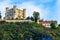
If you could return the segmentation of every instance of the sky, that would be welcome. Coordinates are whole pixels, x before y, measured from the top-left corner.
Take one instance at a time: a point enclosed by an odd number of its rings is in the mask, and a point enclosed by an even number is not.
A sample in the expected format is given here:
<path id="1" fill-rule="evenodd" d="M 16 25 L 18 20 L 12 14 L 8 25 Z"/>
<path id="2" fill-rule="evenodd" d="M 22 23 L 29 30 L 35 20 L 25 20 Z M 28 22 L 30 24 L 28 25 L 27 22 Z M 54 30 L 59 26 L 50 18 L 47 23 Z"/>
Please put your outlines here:
<path id="1" fill-rule="evenodd" d="M 0 10 L 2 14 L 3 18 L 5 15 L 5 10 L 6 12 L 5 8 L 7 7 L 12 8 L 14 4 L 15 5 L 18 7 L 16 8 L 23 9 L 25 8 L 26 10 L 26 17 L 31 16 L 32 16 L 34 11 L 36 11 L 40 13 L 40 19 L 49 20 L 54 20 L 58 21 L 59 24 L 60 22 L 60 0 L 0 0 Z"/>

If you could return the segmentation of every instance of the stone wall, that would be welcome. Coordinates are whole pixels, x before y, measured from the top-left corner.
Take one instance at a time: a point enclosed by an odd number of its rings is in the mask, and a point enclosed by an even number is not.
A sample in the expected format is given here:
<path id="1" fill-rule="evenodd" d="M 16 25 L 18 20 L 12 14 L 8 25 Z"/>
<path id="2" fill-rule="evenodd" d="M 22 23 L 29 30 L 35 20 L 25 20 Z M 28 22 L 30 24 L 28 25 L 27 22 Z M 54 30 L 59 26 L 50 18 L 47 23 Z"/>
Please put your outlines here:
<path id="1" fill-rule="evenodd" d="M 4 21 L 9 22 L 29 22 L 27 21 L 32 22 L 31 20 L 5 20 Z M 1 20 L 0 21 L 2 21 L 4 20 Z"/>

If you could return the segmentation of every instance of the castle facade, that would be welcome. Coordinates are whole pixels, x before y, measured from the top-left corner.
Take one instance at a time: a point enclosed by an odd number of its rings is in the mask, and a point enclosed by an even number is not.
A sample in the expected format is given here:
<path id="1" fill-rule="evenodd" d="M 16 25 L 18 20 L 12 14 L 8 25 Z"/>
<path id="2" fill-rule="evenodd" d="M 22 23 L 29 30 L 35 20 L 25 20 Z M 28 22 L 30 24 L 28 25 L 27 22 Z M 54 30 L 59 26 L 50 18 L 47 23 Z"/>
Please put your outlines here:
<path id="1" fill-rule="evenodd" d="M 15 6 L 12 7 L 14 8 L 9 9 L 8 7 L 6 8 L 5 19 L 8 20 L 20 19 L 25 19 L 26 17 L 26 9 L 21 10 L 19 9 Z"/>

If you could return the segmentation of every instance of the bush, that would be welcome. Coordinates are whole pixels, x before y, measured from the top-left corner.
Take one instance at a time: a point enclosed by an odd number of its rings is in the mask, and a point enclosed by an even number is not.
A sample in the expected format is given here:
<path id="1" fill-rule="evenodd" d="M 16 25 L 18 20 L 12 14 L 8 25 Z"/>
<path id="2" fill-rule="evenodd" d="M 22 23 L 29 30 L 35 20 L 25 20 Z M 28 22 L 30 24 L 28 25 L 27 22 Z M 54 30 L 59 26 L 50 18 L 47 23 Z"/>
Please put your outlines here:
<path id="1" fill-rule="evenodd" d="M 57 28 L 55 23 L 53 22 L 52 21 L 50 25 L 52 29 L 56 29 Z"/>

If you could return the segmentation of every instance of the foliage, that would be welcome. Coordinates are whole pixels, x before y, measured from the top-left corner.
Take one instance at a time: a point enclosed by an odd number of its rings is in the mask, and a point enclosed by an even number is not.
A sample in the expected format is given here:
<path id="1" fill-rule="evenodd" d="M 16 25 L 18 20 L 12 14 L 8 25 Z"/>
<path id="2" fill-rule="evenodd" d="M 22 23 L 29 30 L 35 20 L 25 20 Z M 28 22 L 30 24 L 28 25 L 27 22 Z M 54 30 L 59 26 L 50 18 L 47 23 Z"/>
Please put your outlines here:
<path id="1" fill-rule="evenodd" d="M 0 14 L 0 20 L 2 17 L 0 12 Z"/>
<path id="2" fill-rule="evenodd" d="M 31 16 L 31 20 L 34 21 L 34 17 Z"/>
<path id="3" fill-rule="evenodd" d="M 39 18 L 39 12 L 34 11 L 33 14 L 33 16 L 36 23 Z"/>
<path id="4" fill-rule="evenodd" d="M 30 20 L 31 18 L 29 16 L 25 19 Z"/>
<path id="5" fill-rule="evenodd" d="M 34 33 L 36 33 L 37 34 L 37 32 L 40 33 L 41 30 L 43 30 L 43 27 L 42 27 L 38 24 L 34 22 L 31 23 L 31 22 L 16 22 L 16 23 L 14 22 L 7 23 L 5 22 L 4 24 L 0 24 L 0 31 L 2 34 L 1 38 L 3 38 L 4 40 L 24 40 L 26 36 L 26 35 L 30 37 L 33 37 L 35 35 Z M 32 32 L 32 31 L 34 31 Z M 42 29 L 41 28 L 42 28 Z M 34 32 L 34 33 L 33 33 Z M 2 37 L 3 36 L 3 37 Z"/>
<path id="6" fill-rule="evenodd" d="M 59 28 L 55 30 L 53 29 L 54 30 L 51 29 L 47 30 L 41 25 L 34 22 L 15 22 L 17 23 L 13 22 L 7 23 L 5 22 L 4 24 L 0 24 L 0 39 L 5 40 L 24 40 L 28 37 L 32 38 L 33 40 L 37 40 L 35 39 L 39 40 L 48 34 L 49 35 L 53 38 L 55 39 L 53 40 L 55 40 L 56 37 L 58 37 L 59 39 L 60 35 L 60 28 Z M 37 38 L 36 39 L 36 37 L 37 37 Z"/>
<path id="7" fill-rule="evenodd" d="M 58 25 L 59 27 L 60 25 L 60 24 Z"/>
<path id="8" fill-rule="evenodd" d="M 25 19 L 34 21 L 34 18 L 31 16 L 30 18 L 29 16 Z"/>
<path id="9" fill-rule="evenodd" d="M 56 23 L 52 21 L 50 25 L 52 29 L 56 29 L 57 27 L 56 28 Z"/>
<path id="10" fill-rule="evenodd" d="M 18 20 L 18 18 L 14 19 L 17 20 Z"/>

